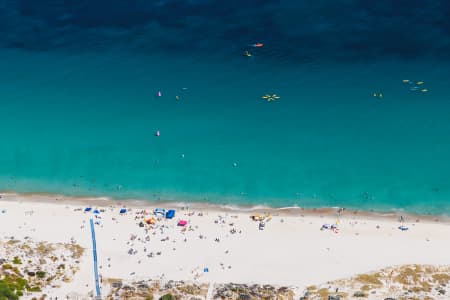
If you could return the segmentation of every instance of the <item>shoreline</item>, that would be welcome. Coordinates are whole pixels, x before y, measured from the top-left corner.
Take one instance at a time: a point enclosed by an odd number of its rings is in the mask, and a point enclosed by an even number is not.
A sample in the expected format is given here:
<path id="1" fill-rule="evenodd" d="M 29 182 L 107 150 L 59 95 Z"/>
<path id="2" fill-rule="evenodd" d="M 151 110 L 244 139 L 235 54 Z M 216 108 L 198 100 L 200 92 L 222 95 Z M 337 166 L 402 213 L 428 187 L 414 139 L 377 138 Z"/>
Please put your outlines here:
<path id="1" fill-rule="evenodd" d="M 352 216 L 372 220 L 398 220 L 401 216 L 408 219 L 418 221 L 450 223 L 450 216 L 443 214 L 439 215 L 433 214 L 419 214 L 403 211 L 399 208 L 386 211 L 372 209 L 370 210 L 346 208 L 339 213 L 340 207 L 298 207 L 294 206 L 286 207 L 274 207 L 263 205 L 218 204 L 199 201 L 193 202 L 187 202 L 159 200 L 131 199 L 116 199 L 109 197 L 69 196 L 60 194 L 42 193 L 18 193 L 14 191 L 0 191 L 0 200 L 6 200 L 11 201 L 11 198 L 32 201 L 39 201 L 52 204 L 53 203 L 75 204 L 92 205 L 100 207 L 115 206 L 119 205 L 132 208 L 155 207 L 163 206 L 167 207 L 197 209 L 207 210 L 219 212 L 268 213 L 276 215 L 294 216 L 298 215 L 305 216 L 334 217 L 338 216 L 343 217 L 348 217 Z"/>

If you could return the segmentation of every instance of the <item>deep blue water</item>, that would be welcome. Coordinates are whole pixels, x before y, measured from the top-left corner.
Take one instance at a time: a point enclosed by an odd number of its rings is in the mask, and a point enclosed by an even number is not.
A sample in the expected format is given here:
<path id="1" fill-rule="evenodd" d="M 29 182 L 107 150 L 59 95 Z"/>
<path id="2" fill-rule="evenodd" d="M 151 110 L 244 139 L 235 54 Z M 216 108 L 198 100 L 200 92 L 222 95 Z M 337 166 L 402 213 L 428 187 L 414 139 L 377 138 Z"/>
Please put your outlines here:
<path id="1" fill-rule="evenodd" d="M 423 213 L 450 213 L 450 105 L 449 101 L 450 71 L 450 4 L 440 0 L 428 5 L 418 1 L 377 2 L 345 1 L 308 3 L 295 1 L 229 1 L 220 4 L 208 1 L 128 1 L 43 1 L 0 1 L 0 96 L 1 106 L 0 189 L 27 192 L 45 192 L 130 198 L 199 201 L 240 204 L 266 204 L 274 206 L 342 206 L 378 210 L 401 209 Z M 277 102 L 267 102 L 260 98 L 269 92 L 282 96 Z M 264 47 L 256 49 L 247 45 L 263 41 Z M 252 51 L 252 58 L 241 55 L 244 50 Z M 383 98 L 373 96 L 374 92 L 383 94 Z M 162 136 L 153 136 L 158 129 Z"/>

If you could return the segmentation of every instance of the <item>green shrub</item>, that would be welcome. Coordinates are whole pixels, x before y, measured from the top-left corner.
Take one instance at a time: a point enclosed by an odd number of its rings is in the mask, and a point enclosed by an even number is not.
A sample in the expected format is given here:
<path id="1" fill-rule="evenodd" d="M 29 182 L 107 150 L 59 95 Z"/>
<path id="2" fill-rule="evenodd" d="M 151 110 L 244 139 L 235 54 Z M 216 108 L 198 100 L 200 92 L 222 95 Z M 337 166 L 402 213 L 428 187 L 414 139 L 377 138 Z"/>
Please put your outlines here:
<path id="1" fill-rule="evenodd" d="M 18 258 L 20 257 L 15 256 L 13 260 L 13 264 L 22 264 L 22 261 Z"/>
<path id="2" fill-rule="evenodd" d="M 34 287 L 29 287 L 28 290 L 30 292 L 41 292 L 41 288 L 38 286 L 32 286 Z"/>
<path id="3" fill-rule="evenodd" d="M 28 284 L 27 280 L 23 278 L 17 278 L 15 279 L 16 285 L 17 290 L 21 291 L 25 290 L 24 289 Z"/>
<path id="4" fill-rule="evenodd" d="M 0 299 L 3 300 L 15 300 L 19 299 L 19 297 L 15 292 L 15 288 L 3 280 L 0 280 Z"/>
<path id="5" fill-rule="evenodd" d="M 161 300 L 175 300 L 175 298 L 170 294 L 165 294 L 167 295 L 163 295 L 160 299 Z"/>
<path id="6" fill-rule="evenodd" d="M 41 271 L 37 271 L 36 273 L 37 277 L 42 279 L 43 278 L 45 277 L 46 273 L 47 272 Z"/>

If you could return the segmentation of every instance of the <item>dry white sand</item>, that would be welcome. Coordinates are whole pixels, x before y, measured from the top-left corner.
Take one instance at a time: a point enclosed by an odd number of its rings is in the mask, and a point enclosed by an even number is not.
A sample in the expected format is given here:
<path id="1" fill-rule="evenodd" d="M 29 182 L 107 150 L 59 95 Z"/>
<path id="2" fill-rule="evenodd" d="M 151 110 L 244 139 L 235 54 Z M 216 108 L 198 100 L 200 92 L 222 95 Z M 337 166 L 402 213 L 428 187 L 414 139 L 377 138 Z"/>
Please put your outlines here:
<path id="1" fill-rule="evenodd" d="M 263 231 L 258 229 L 258 223 L 250 219 L 251 212 L 243 212 L 206 209 L 177 210 L 175 219 L 157 222 L 158 228 L 145 231 L 146 227 L 139 227 L 136 213 L 142 210 L 153 211 L 154 206 L 128 206 L 129 212 L 124 216 L 119 215 L 120 205 L 110 206 L 111 202 L 105 202 L 104 206 L 92 206 L 105 210 L 100 216 L 100 225 L 96 225 L 97 246 L 100 271 L 103 278 L 139 279 L 160 278 L 179 280 L 197 280 L 201 282 L 278 284 L 302 287 L 398 264 L 450 264 L 450 224 L 445 222 L 407 220 L 408 231 L 399 231 L 399 222 L 394 219 L 365 217 L 351 214 L 340 217 L 338 233 L 328 230 L 320 230 L 323 223 L 336 223 L 337 215 L 320 216 L 293 214 L 273 214 Z M 73 239 L 87 250 L 82 258 L 79 271 L 72 282 L 56 290 L 46 291 L 49 296 L 65 296 L 71 294 L 86 294 L 94 289 L 92 246 L 89 219 L 94 217 L 92 213 L 83 213 L 85 204 L 72 201 L 43 201 L 51 196 L 24 196 L 11 194 L 2 196 L 0 200 L 0 214 L 0 239 L 13 236 L 16 240 L 28 236 L 38 241 L 59 242 L 69 242 Z M 178 219 L 185 219 L 193 229 L 184 231 L 177 224 Z M 127 254 L 131 248 L 137 254 Z M 133 234 L 137 237 L 130 241 Z M 209 272 L 204 272 L 204 268 L 208 268 Z M 231 234 L 233 228 L 237 233 Z"/>

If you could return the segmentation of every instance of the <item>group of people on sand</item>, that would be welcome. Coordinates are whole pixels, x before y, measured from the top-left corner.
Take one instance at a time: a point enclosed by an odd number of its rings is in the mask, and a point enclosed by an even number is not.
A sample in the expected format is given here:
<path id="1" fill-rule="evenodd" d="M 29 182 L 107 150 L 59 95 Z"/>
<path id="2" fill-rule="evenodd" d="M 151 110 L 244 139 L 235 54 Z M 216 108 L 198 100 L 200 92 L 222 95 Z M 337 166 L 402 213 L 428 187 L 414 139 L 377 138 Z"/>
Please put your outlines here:
<path id="1" fill-rule="evenodd" d="M 189 225 L 185 226 L 176 226 L 177 222 L 175 222 L 162 216 L 150 213 L 145 210 L 128 210 L 124 216 L 133 219 L 139 229 L 131 233 L 126 241 L 125 247 L 127 255 L 136 257 L 137 264 L 141 264 L 144 257 L 153 258 L 163 255 L 163 251 L 157 248 L 163 245 L 161 243 L 173 243 L 172 251 L 176 251 L 177 238 L 171 235 L 174 229 L 180 229 L 176 231 L 183 235 L 179 241 L 188 242 L 188 233 L 200 230 L 199 226 L 191 224 L 191 217 L 195 216 L 202 217 L 204 212 L 197 212 L 183 209 L 184 217 L 188 218 Z M 231 216 L 226 214 L 218 216 L 213 223 L 222 227 L 226 230 L 225 236 L 216 236 L 213 241 L 220 244 L 223 239 L 235 234 L 242 234 L 242 230 L 236 227 L 236 223 L 228 218 L 238 218 L 238 215 Z M 191 272 L 194 280 L 198 279 L 210 271 L 208 267 L 199 267 Z M 222 261 L 216 269 L 228 270 L 233 267 L 230 265 L 225 265 Z M 199 239 L 207 239 L 207 236 L 202 232 L 197 235 Z M 120 217 L 112 217 L 111 220 L 116 224 L 120 222 Z M 155 217 L 155 222 L 146 222 L 149 216 Z M 101 215 L 97 214 L 93 217 L 99 221 L 103 219 Z M 107 258 L 107 267 L 111 269 L 111 259 Z M 103 223 L 96 222 L 96 226 L 103 227 Z M 85 228 L 85 221 L 82 222 L 81 229 Z M 225 250 L 223 254 L 228 255 L 230 250 Z M 115 209 L 110 207 L 111 212 Z M 98 267 L 102 269 L 102 264 Z M 117 241 L 113 237 L 112 240 Z"/>

